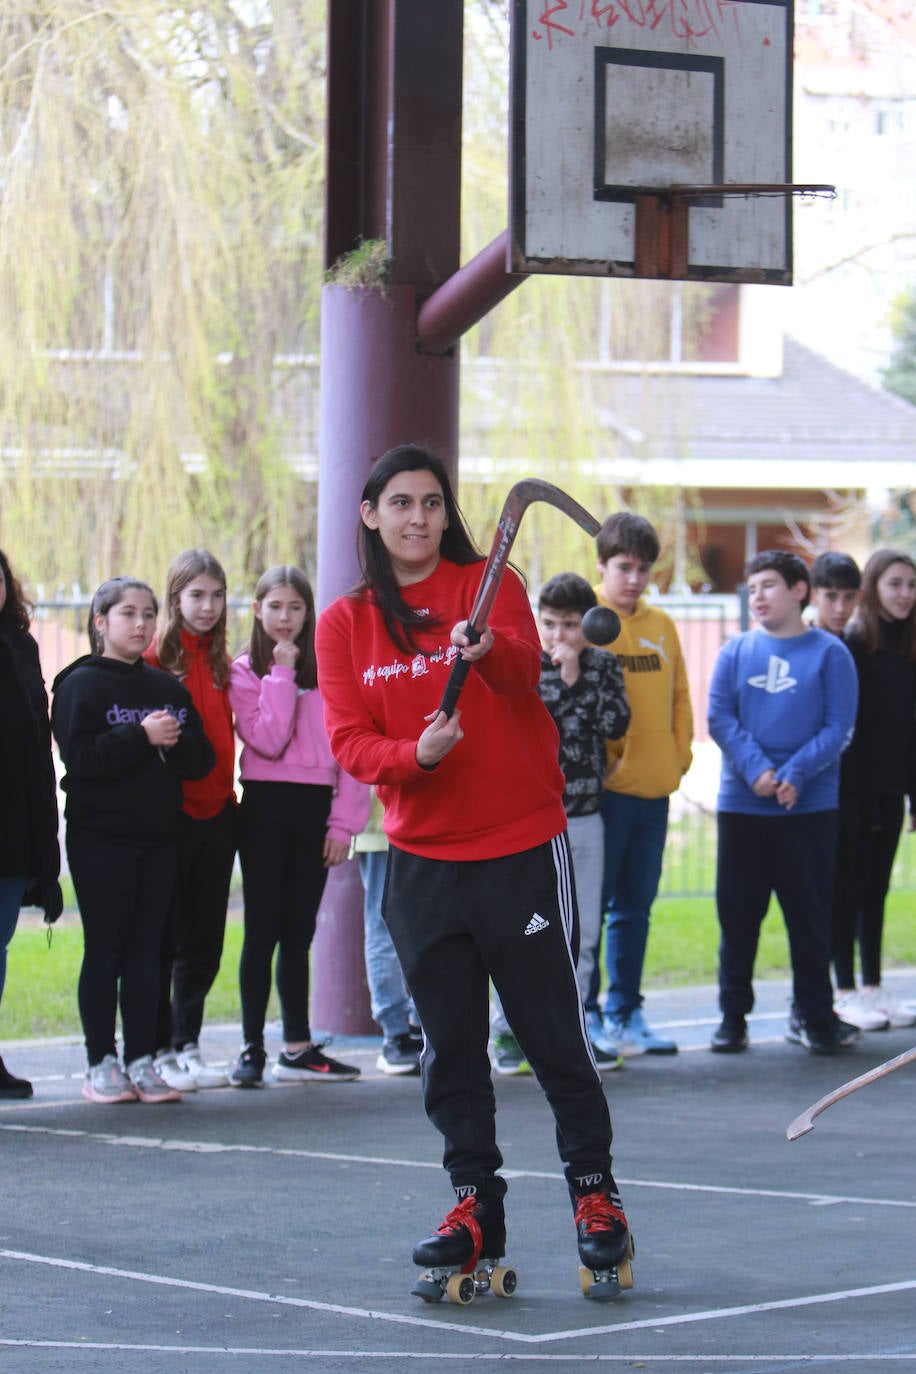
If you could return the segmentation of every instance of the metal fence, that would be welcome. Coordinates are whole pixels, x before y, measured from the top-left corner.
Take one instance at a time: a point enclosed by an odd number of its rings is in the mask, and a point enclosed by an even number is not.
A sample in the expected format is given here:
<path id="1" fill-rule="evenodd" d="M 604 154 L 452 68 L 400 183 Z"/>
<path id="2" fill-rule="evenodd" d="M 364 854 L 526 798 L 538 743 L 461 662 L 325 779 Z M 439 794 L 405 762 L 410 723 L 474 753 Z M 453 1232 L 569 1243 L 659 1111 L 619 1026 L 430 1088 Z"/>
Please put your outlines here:
<path id="1" fill-rule="evenodd" d="M 746 624 L 739 596 L 699 596 L 687 597 L 662 596 L 657 599 L 677 625 L 688 670 L 694 716 L 694 761 L 679 790 L 672 796 L 668 836 L 660 893 L 669 897 L 710 897 L 714 894 L 716 843 L 715 807 L 719 764 L 719 751 L 708 735 L 706 720 L 709 685 L 715 660 L 722 643 Z M 89 599 L 78 598 L 47 600 L 37 603 L 31 631 L 38 641 L 45 678 L 49 685 L 59 670 L 88 650 L 87 624 Z M 246 646 L 251 624 L 251 604 L 248 600 L 230 599 L 227 643 L 233 656 Z M 913 848 L 905 839 L 899 847 L 891 885 L 898 890 L 916 890 L 916 857 L 911 857 Z"/>

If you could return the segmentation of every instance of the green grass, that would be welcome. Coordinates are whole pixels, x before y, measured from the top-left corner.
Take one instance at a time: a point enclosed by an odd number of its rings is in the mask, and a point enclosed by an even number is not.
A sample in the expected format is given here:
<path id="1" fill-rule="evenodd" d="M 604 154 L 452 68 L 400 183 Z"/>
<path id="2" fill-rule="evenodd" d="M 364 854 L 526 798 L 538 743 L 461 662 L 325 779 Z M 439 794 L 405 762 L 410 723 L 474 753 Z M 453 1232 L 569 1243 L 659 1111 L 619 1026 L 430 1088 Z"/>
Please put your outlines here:
<path id="1" fill-rule="evenodd" d="M 23 918 L 10 947 L 6 987 L 0 1012 L 0 1039 L 11 1040 L 39 1036 L 78 1036 L 80 1032 L 76 993 L 82 950 L 82 933 L 77 919 L 68 914 L 55 929 L 49 950 L 45 928 L 33 918 Z M 660 897 L 654 908 L 643 985 L 648 989 L 715 982 L 718 930 L 713 899 Z M 206 1004 L 209 1022 L 237 1022 L 240 1017 L 237 973 L 242 934 L 241 920 L 232 917 L 227 926 L 225 948 L 220 973 Z M 891 894 L 887 907 L 884 942 L 886 966 L 916 966 L 916 924 L 912 919 L 913 894 L 907 890 Z M 788 976 L 790 970 L 784 924 L 775 903 L 763 925 L 756 971 L 757 978 Z M 280 1015 L 274 992 L 268 1012 L 269 1020 Z"/>
<path id="2" fill-rule="evenodd" d="M 78 919 L 67 913 L 54 929 L 49 949 L 45 927 L 32 919 L 22 919 L 9 949 L 6 985 L 0 1010 L 0 1039 L 7 1040 L 42 1036 L 79 1036 L 81 1032 L 77 1002 L 77 986 L 82 955 L 82 930 Z M 242 940 L 242 923 L 238 918 L 228 921 L 220 972 L 207 1001 L 207 1020 L 214 1022 L 239 1022 L 240 1016 L 238 969 Z M 279 1008 L 274 990 L 268 1009 L 268 1020 L 279 1018 Z"/>
<path id="3" fill-rule="evenodd" d="M 653 909 L 643 983 L 648 988 L 716 982 L 716 960 L 719 934 L 714 900 L 710 898 L 673 898 L 661 896 Z M 897 891 L 889 896 L 886 909 L 883 947 L 884 963 L 888 968 L 916 965 L 916 923 L 912 921 L 913 892 Z M 787 977 L 790 973 L 789 953 L 785 928 L 780 909 L 774 900 L 763 924 L 755 969 L 756 977 Z"/>

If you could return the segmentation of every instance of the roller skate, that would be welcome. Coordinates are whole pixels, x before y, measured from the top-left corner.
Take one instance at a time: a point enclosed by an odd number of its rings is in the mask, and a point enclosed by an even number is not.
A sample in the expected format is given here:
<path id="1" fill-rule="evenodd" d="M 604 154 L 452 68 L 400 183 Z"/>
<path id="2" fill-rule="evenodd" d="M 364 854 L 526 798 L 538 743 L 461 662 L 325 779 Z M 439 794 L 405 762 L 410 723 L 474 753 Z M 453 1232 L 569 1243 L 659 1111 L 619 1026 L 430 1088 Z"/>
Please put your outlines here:
<path id="1" fill-rule="evenodd" d="M 506 1186 L 500 1178 L 490 1185 L 490 1191 L 456 1187 L 459 1200 L 433 1235 L 415 1246 L 412 1261 L 423 1269 L 410 1292 L 429 1303 L 439 1302 L 445 1296 L 452 1304 L 467 1305 L 479 1294 L 490 1292 L 499 1297 L 510 1297 L 517 1288 L 517 1276 L 514 1270 L 499 1264 L 505 1250 L 506 1236 L 503 1200 Z"/>
<path id="2" fill-rule="evenodd" d="M 635 1245 L 612 1177 L 607 1174 L 601 1187 L 590 1191 L 570 1190 L 574 1211 L 580 1260 L 579 1275 L 582 1292 L 587 1297 L 598 1300 L 608 1300 L 618 1296 L 621 1290 L 633 1288 L 632 1260 L 635 1254 Z"/>

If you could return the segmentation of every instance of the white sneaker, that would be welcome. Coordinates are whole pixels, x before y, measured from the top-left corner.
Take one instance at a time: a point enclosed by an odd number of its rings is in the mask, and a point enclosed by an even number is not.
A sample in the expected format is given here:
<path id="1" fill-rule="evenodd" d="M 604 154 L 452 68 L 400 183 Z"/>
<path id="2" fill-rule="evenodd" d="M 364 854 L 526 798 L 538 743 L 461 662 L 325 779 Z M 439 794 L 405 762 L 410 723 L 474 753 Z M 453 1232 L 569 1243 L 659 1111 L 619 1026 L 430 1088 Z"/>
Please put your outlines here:
<path id="1" fill-rule="evenodd" d="M 862 989 L 861 996 L 868 1006 L 886 1016 L 889 1028 L 905 1028 L 916 1024 L 916 1013 L 898 1003 L 889 991 L 882 986 L 874 988 Z"/>
<path id="2" fill-rule="evenodd" d="M 838 994 L 834 1001 L 834 1011 L 841 1020 L 864 1031 L 878 1031 L 887 1029 L 889 1022 L 887 1015 L 872 1004 L 858 991 L 852 991 Z"/>
<path id="3" fill-rule="evenodd" d="M 170 1088 L 182 1093 L 188 1093 L 196 1091 L 198 1085 L 193 1076 L 180 1065 L 176 1053 L 171 1050 L 160 1050 L 156 1055 L 153 1061 L 153 1066 L 157 1074 Z"/>
<path id="4" fill-rule="evenodd" d="M 197 1089 L 215 1089 L 229 1086 L 229 1071 L 204 1063 L 198 1044 L 191 1043 L 175 1054 L 179 1069 L 191 1078 Z"/>

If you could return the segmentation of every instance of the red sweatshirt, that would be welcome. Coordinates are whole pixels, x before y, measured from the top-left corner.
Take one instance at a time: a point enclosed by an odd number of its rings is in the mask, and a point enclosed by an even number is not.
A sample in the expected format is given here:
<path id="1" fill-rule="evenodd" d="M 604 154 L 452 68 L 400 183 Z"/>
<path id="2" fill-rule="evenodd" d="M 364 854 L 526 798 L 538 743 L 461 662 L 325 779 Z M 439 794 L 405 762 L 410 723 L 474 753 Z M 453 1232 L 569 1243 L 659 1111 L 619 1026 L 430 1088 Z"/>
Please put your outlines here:
<path id="1" fill-rule="evenodd" d="M 182 810 L 195 819 L 208 819 L 218 814 L 230 799 L 234 802 L 235 739 L 228 687 L 219 688 L 215 684 L 209 660 L 211 636 L 199 636 L 182 630 L 181 639 L 187 669 L 181 679 L 202 719 L 206 735 L 217 759 L 214 767 L 202 780 L 184 780 Z M 160 667 L 155 642 L 144 654 L 145 661 L 154 667 Z"/>
<path id="2" fill-rule="evenodd" d="M 317 628 L 319 684 L 325 707 L 325 720 L 334 755 L 348 774 L 374 784 L 385 809 L 384 831 L 396 846 L 417 855 L 439 859 L 477 860 L 505 856 L 544 843 L 566 829 L 557 728 L 537 693 L 542 648 L 522 581 L 510 570 L 505 575 L 489 622 L 494 646 L 470 671 L 459 702 L 464 739 L 432 770 L 422 770 L 415 757 L 416 742 L 441 699 L 457 649 L 448 641 L 453 624 L 468 618 L 481 577 L 483 562 L 462 567 L 442 559 L 430 577 L 402 589 L 406 603 L 441 619 L 440 627 L 414 636 L 425 654 L 407 655 L 396 649 L 372 600 L 346 596 L 332 603 L 320 616 Z"/>

